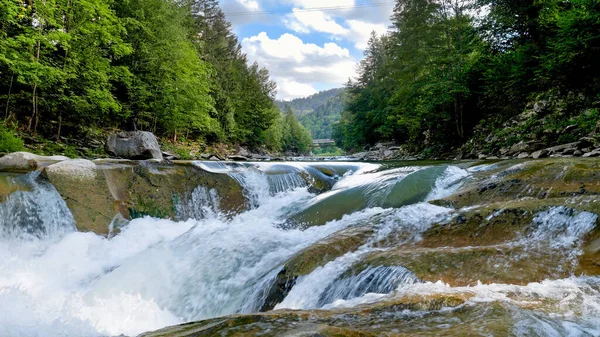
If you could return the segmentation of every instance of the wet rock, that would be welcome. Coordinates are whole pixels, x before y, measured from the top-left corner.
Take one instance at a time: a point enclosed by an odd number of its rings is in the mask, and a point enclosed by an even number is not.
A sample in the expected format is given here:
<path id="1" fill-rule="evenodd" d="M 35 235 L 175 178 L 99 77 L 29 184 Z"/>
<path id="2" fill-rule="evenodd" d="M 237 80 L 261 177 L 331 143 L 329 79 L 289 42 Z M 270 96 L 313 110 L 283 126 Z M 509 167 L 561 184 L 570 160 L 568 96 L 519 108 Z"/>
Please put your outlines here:
<path id="1" fill-rule="evenodd" d="M 544 149 L 532 153 L 531 157 L 534 159 L 544 158 L 548 157 L 549 153 L 550 152 L 546 149 Z"/>
<path id="2" fill-rule="evenodd" d="M 328 310 L 279 310 L 256 314 L 234 315 L 184 324 L 142 334 L 140 337 L 182 337 L 227 336 L 233 337 L 260 336 L 273 337 L 277 336 L 336 337 L 415 336 L 462 336 L 473 335 L 475 330 L 477 335 L 511 335 L 519 318 L 514 317 L 515 308 L 510 304 L 506 304 L 501 301 L 465 305 L 475 294 L 465 291 L 434 294 L 407 294 L 388 299 L 379 303 L 362 305 L 356 307 Z"/>
<path id="3" fill-rule="evenodd" d="M 14 152 L 6 155 L 0 158 L 0 172 L 28 173 L 60 161 L 68 160 L 69 158 L 62 156 L 41 156 L 25 152 Z"/>
<path id="4" fill-rule="evenodd" d="M 564 128 L 562 132 L 563 134 L 566 133 L 572 133 L 577 131 L 578 129 L 578 127 L 575 123 L 574 125 L 570 125 Z"/>
<path id="5" fill-rule="evenodd" d="M 545 149 L 547 150 L 549 155 L 561 153 L 565 150 L 569 148 L 577 148 L 577 147 L 579 143 L 578 142 L 574 142 L 572 143 L 564 144 L 552 147 Z"/>
<path id="6" fill-rule="evenodd" d="M 237 154 L 239 156 L 245 157 L 249 157 L 250 155 L 249 151 L 245 148 L 241 147 L 240 148 Z"/>
<path id="7" fill-rule="evenodd" d="M 78 229 L 82 231 L 91 231 L 103 235 L 108 234 L 108 226 L 116 214 L 129 219 L 150 215 L 159 218 L 170 218 L 186 221 L 193 212 L 186 209 L 193 192 L 198 186 L 215 191 L 219 198 L 219 205 L 224 214 L 234 215 L 248 208 L 242 188 L 237 181 L 225 174 L 210 173 L 195 166 L 190 162 L 170 163 L 145 162 L 122 160 L 100 160 L 93 162 L 86 160 L 68 160 L 46 167 L 42 174 L 57 190 L 73 214 Z"/>
<path id="8" fill-rule="evenodd" d="M 590 152 L 583 154 L 582 158 L 583 157 L 585 158 L 592 157 L 600 157 L 600 150 L 597 149 Z"/>
<path id="9" fill-rule="evenodd" d="M 591 137 L 581 137 L 579 141 L 577 146 L 581 151 L 581 149 L 594 147 L 597 142 L 595 138 Z"/>
<path id="10" fill-rule="evenodd" d="M 316 268 L 323 265 L 348 252 L 355 250 L 366 242 L 368 238 L 374 231 L 366 225 L 346 229 L 332 235 L 314 244 L 299 252 L 287 261 L 269 289 L 261 311 L 266 311 L 271 310 L 285 298 L 294 285 L 297 278 L 310 273 Z"/>
<path id="11" fill-rule="evenodd" d="M 522 198 L 534 198 L 531 200 L 544 200 L 550 198 L 560 198 L 580 194 L 580 188 L 583 184 L 590 193 L 600 193 L 600 161 L 592 161 L 568 158 L 554 158 L 550 159 L 543 159 L 521 163 L 510 161 L 499 162 L 498 169 L 474 173 L 474 179 L 466 183 L 452 196 L 445 198 L 450 204 L 457 208 L 466 207 L 479 204 L 483 201 L 490 203 L 504 201 L 510 201 Z M 493 189 L 484 189 L 484 187 L 492 184 L 497 187 Z M 600 152 L 596 155 L 600 157 Z"/>
<path id="12" fill-rule="evenodd" d="M 229 156 L 228 159 L 235 161 L 246 161 L 250 160 L 246 157 L 241 155 L 232 155 L 234 156 Z"/>
<path id="13" fill-rule="evenodd" d="M 163 158 L 161 149 L 156 138 L 152 133 L 144 131 L 134 131 L 130 132 L 121 132 L 109 136 L 105 145 L 105 150 L 109 155 L 121 158 L 142 160 L 147 159 L 155 159 L 162 160 Z"/>
<path id="14" fill-rule="evenodd" d="M 169 160 L 179 160 L 180 158 L 176 155 L 170 152 L 164 151 L 162 153 L 164 159 Z"/>
<path id="15" fill-rule="evenodd" d="M 529 145 L 523 141 L 520 142 L 515 144 L 511 146 L 507 154 L 511 155 L 514 154 L 521 152 L 525 152 L 528 151 L 529 147 Z"/>
<path id="16" fill-rule="evenodd" d="M 0 173 L 0 202 L 5 202 L 9 195 L 15 192 L 20 191 L 31 191 L 31 186 L 21 181 L 21 174 L 11 173 Z"/>
<path id="17" fill-rule="evenodd" d="M 118 211 L 113 197 L 108 187 L 104 174 L 92 161 L 81 159 L 60 162 L 49 166 L 44 169 L 43 174 L 56 189 L 65 201 L 75 220 L 78 230 L 83 231 L 90 231 L 103 235 L 108 234 L 109 229 L 108 227 L 114 216 Z"/>

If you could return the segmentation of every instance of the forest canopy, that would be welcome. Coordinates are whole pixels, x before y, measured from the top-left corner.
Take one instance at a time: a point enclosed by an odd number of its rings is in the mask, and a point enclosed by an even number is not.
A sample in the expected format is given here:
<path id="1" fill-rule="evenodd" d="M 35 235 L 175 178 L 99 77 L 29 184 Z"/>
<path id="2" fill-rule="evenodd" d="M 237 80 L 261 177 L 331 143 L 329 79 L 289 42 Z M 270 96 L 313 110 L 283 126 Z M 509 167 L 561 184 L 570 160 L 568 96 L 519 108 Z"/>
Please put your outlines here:
<path id="1" fill-rule="evenodd" d="M 182 138 L 200 140 L 209 143 L 217 142 L 282 149 L 284 140 L 291 141 L 283 124 L 285 118 L 274 103 L 276 85 L 270 78 L 267 70 L 249 62 L 216 0 L 0 0 L 0 106 L 5 125 L 24 134 L 60 141 L 65 136 L 85 138 L 107 130 L 143 130 L 153 132 L 161 138 L 176 141 Z"/>
<path id="2" fill-rule="evenodd" d="M 525 125 L 523 132 L 503 136 L 506 147 L 528 136 L 549 143 L 569 140 L 559 131 L 572 122 L 583 135 L 596 127 L 600 96 L 600 1 L 593 0 L 397 0 L 392 17 L 392 30 L 381 36 L 372 33 L 364 58 L 358 66 L 358 77 L 348 83 L 344 109 L 340 122 L 334 125 L 333 135 L 338 145 L 348 150 L 357 150 L 380 141 L 394 141 L 408 146 L 414 151 L 438 149 L 443 150 L 466 143 L 470 139 L 502 132 L 503 123 L 522 113 L 528 105 L 545 106 L 560 102 L 557 109 L 537 109 L 536 117 L 528 120 L 530 124 L 540 124 L 544 114 L 555 114 L 536 127 L 540 135 L 532 135 Z"/>

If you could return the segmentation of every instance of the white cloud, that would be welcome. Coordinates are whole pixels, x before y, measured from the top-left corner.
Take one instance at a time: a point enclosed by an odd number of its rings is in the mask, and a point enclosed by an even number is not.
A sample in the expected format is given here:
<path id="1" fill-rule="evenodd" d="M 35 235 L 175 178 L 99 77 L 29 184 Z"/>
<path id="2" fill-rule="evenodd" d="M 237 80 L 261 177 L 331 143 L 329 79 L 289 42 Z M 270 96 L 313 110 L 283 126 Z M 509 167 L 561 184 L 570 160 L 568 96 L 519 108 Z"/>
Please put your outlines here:
<path id="1" fill-rule="evenodd" d="M 345 36 L 349 34 L 349 31 L 336 22 L 334 18 L 321 11 L 302 11 L 297 9 L 293 9 L 293 12 L 284 18 L 284 22 L 288 28 L 300 33 L 320 32 L 335 35 Z"/>
<path id="2" fill-rule="evenodd" d="M 259 9 L 260 7 L 258 2 L 254 0 L 237 0 L 238 4 L 239 3 L 247 9 L 249 10 L 253 10 L 255 11 Z"/>
<path id="3" fill-rule="evenodd" d="M 290 100 L 296 98 L 302 97 L 306 97 L 317 93 L 317 90 L 309 84 L 305 84 L 301 83 L 285 78 L 280 79 L 275 77 L 274 79 L 278 85 L 278 96 L 285 100 Z"/>
<path id="4" fill-rule="evenodd" d="M 345 40 L 352 42 L 357 50 L 365 49 L 371 31 L 375 31 L 379 34 L 385 33 L 390 24 L 389 18 L 392 13 L 393 6 L 391 2 L 385 5 L 370 6 L 362 1 L 358 3 L 354 0 L 283 0 L 279 1 L 271 0 L 221 0 L 224 11 L 228 13 L 260 10 L 261 11 L 277 10 L 284 6 L 293 6 L 289 13 L 276 15 L 271 14 L 230 16 L 230 18 L 237 32 L 242 33 L 244 29 L 238 30 L 239 26 L 250 23 L 260 23 L 268 25 L 282 24 L 288 29 L 293 32 L 307 35 L 312 33 L 323 34 L 334 41 Z M 342 7 L 334 10 L 316 10 L 320 8 L 331 8 L 333 7 Z"/>
<path id="5" fill-rule="evenodd" d="M 233 24 L 234 32 L 240 36 L 243 49 L 251 62 L 257 61 L 261 66 L 268 69 L 272 77 L 278 84 L 278 98 L 289 99 L 309 95 L 316 92 L 315 88 L 339 87 L 345 84 L 348 78 L 354 76 L 357 59 L 366 46 L 372 31 L 382 34 L 386 32 L 390 24 L 389 18 L 392 13 L 393 4 L 382 6 L 364 6 L 365 2 L 356 0 L 219 0 L 225 13 L 242 13 L 255 11 L 264 12 L 259 15 L 232 15 L 228 18 Z M 272 28 L 278 31 L 283 28 L 290 32 L 272 37 L 268 35 Z M 315 44 L 310 42 L 315 40 L 322 41 L 324 37 L 332 42 Z M 340 46 L 341 42 L 345 47 L 348 43 L 355 48 L 348 49 Z M 270 11 L 279 12 L 283 10 L 288 13 L 269 14 Z M 260 27 L 261 33 L 257 34 L 255 28 Z M 333 7 L 339 7 L 334 10 L 328 10 Z M 329 9 L 319 10 L 319 7 Z"/>
<path id="6" fill-rule="evenodd" d="M 354 76 L 356 60 L 351 57 L 349 50 L 331 42 L 320 46 L 310 43 L 305 43 L 295 35 L 287 33 L 276 39 L 271 39 L 264 31 L 256 35 L 242 40 L 243 51 L 247 54 L 249 60 L 258 62 L 260 66 L 266 67 L 274 80 L 278 83 L 279 90 L 278 97 L 285 99 L 304 96 L 316 92 L 314 88 L 315 83 L 327 84 L 333 87 L 344 85 L 348 78 Z"/>
<path id="7" fill-rule="evenodd" d="M 321 0 L 288 0 L 287 2 L 291 3 L 295 6 L 306 8 L 329 7 L 350 7 L 355 5 L 355 0 L 329 0 L 325 1 Z"/>
<path id="8" fill-rule="evenodd" d="M 347 23 L 350 28 L 350 35 L 353 42 L 355 42 L 355 48 L 362 50 L 367 47 L 367 43 L 370 37 L 371 32 L 375 31 L 379 35 L 385 34 L 387 30 L 387 26 L 383 24 L 372 23 L 356 20 L 348 20 Z"/>

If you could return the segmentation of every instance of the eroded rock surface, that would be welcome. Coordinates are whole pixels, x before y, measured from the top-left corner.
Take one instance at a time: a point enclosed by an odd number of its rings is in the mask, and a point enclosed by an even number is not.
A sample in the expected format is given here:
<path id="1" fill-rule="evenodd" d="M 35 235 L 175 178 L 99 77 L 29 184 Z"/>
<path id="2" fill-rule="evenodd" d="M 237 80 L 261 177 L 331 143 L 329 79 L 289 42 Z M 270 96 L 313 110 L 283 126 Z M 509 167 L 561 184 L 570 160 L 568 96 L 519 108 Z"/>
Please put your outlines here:
<path id="1" fill-rule="evenodd" d="M 41 156 L 25 152 L 16 152 L 5 155 L 0 158 L 0 172 L 6 172 L 25 173 L 30 172 L 51 164 L 70 159 L 63 156 Z"/>

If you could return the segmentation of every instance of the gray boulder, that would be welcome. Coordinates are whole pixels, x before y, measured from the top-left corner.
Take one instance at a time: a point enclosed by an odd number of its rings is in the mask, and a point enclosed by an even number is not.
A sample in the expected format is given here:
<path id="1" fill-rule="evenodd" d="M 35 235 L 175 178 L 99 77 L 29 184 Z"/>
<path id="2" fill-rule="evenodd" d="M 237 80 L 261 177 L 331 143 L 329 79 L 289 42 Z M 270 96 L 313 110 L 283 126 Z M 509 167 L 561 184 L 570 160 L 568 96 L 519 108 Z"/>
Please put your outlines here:
<path id="1" fill-rule="evenodd" d="M 27 173 L 60 161 L 68 160 L 69 158 L 62 156 L 41 156 L 25 152 L 14 152 L 6 155 L 0 158 L 0 172 L 10 172 Z"/>
<path id="2" fill-rule="evenodd" d="M 597 149 L 590 152 L 583 154 L 582 158 L 583 157 L 585 158 L 592 157 L 600 157 L 600 151 Z"/>
<path id="3" fill-rule="evenodd" d="M 249 160 L 248 157 L 247 157 L 240 155 L 233 155 L 228 157 L 229 160 L 238 161 L 247 161 Z"/>
<path id="4" fill-rule="evenodd" d="M 509 150 L 506 154 L 511 155 L 516 154 L 522 152 L 527 152 L 529 149 L 529 145 L 526 143 L 522 141 L 520 142 L 515 144 L 511 146 Z"/>
<path id="5" fill-rule="evenodd" d="M 533 153 L 532 153 L 531 157 L 535 159 L 544 158 L 548 157 L 549 153 L 550 152 L 546 149 L 542 149 L 544 150 L 540 150 Z"/>
<path id="6" fill-rule="evenodd" d="M 157 159 L 162 160 L 163 158 L 160 147 L 156 138 L 152 133 L 144 131 L 136 131 L 132 132 L 121 132 L 109 136 L 105 146 L 105 150 L 109 155 L 122 158 L 138 160 L 151 159 Z"/>

